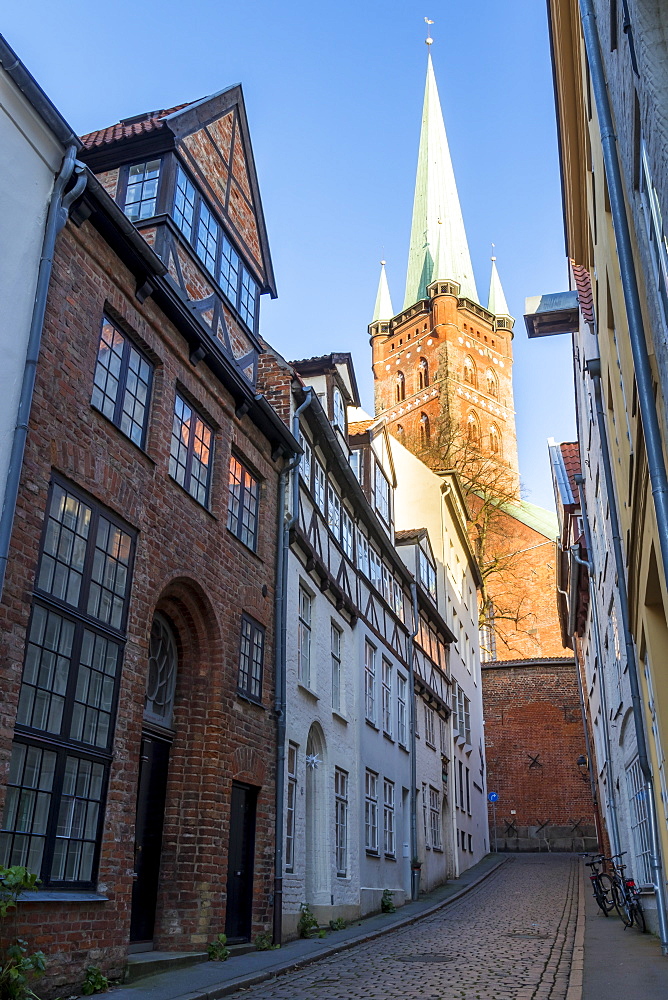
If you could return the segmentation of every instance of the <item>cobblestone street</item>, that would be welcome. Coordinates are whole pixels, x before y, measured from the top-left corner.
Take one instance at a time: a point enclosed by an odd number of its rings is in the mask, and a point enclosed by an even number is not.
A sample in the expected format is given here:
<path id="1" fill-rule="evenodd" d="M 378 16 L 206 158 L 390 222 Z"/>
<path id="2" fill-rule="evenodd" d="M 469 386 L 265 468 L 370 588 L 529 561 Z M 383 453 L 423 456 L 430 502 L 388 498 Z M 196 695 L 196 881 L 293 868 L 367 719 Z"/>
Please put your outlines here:
<path id="1" fill-rule="evenodd" d="M 460 900 L 413 924 L 300 971 L 243 991 L 248 1000 L 329 1000 L 348 998 L 416 998 L 430 1000 L 565 1000 L 577 912 L 577 863 L 571 856 L 533 855 L 514 857 Z"/>

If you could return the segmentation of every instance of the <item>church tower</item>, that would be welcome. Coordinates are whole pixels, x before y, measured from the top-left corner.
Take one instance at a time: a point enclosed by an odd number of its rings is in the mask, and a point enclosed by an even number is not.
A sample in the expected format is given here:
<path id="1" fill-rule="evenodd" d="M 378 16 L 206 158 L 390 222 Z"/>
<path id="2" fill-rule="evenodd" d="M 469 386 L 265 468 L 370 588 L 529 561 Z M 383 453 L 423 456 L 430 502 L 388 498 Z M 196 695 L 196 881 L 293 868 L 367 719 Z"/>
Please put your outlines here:
<path id="1" fill-rule="evenodd" d="M 484 454 L 489 454 L 505 467 L 514 486 L 519 491 L 519 480 L 512 383 L 512 343 L 514 319 L 510 316 L 493 257 L 488 306 L 480 305 L 432 62 L 429 53 L 422 118 L 405 293 L 402 310 L 394 315 L 383 261 L 373 319 L 369 326 L 375 387 L 375 414 L 385 417 L 389 431 L 419 451 L 433 445 L 440 428 L 447 424 Z"/>

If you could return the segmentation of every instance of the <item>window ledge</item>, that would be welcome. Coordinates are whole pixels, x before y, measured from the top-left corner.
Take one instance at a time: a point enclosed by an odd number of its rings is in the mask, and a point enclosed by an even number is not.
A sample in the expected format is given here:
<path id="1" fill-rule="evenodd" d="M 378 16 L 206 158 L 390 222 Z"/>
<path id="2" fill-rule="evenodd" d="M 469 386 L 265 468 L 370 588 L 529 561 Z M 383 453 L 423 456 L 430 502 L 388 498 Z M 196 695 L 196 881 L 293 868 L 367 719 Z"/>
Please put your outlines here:
<path id="1" fill-rule="evenodd" d="M 379 728 L 376 723 L 368 718 L 365 718 L 365 721 L 368 726 L 378 732 L 380 731 Z"/>
<path id="2" fill-rule="evenodd" d="M 395 739 L 394 738 L 391 734 L 384 730 L 383 733 L 384 738 L 390 742 L 394 744 L 395 743 Z"/>
<path id="3" fill-rule="evenodd" d="M 410 753 L 409 748 L 405 745 L 399 742 L 399 746 L 401 750 L 408 754 Z"/>
<path id="4" fill-rule="evenodd" d="M 369 857 L 373 858 L 380 859 L 380 855 L 378 851 L 376 850 L 368 849 L 367 847 L 366 851 L 366 855 Z"/>
<path id="5" fill-rule="evenodd" d="M 339 712 L 333 709 L 332 712 L 333 717 L 343 724 L 347 726 L 349 724 L 349 720 Z"/>
<path id="6" fill-rule="evenodd" d="M 385 853 L 384 858 L 385 856 L 385 860 L 390 861 L 396 862 L 397 858 L 395 854 L 393 854 Z"/>
<path id="7" fill-rule="evenodd" d="M 311 688 L 305 685 L 300 681 L 298 681 L 298 688 L 305 694 L 316 701 L 316 702 L 320 700 L 320 696 L 315 693 Z"/>
<path id="8" fill-rule="evenodd" d="M 242 700 L 262 710 L 262 711 L 266 711 L 266 707 L 260 701 L 245 693 L 239 690 L 238 689 L 236 693 L 238 699 Z"/>
<path id="9" fill-rule="evenodd" d="M 70 902 L 101 902 L 108 901 L 109 897 L 105 894 L 94 891 L 86 890 L 57 890 L 44 889 L 40 890 L 31 890 L 23 892 L 19 898 L 19 902 L 55 903 Z"/>
<path id="10" fill-rule="evenodd" d="M 428 740 L 425 739 L 425 744 L 433 750 L 436 751 L 436 745 Z"/>

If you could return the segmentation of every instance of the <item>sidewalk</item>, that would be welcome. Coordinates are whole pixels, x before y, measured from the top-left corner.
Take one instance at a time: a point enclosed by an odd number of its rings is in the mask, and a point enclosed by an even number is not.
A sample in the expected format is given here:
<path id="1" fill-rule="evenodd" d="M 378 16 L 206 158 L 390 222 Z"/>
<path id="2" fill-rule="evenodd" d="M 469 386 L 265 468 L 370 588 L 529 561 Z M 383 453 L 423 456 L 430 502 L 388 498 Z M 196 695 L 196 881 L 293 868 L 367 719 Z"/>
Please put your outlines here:
<path id="1" fill-rule="evenodd" d="M 204 962 L 184 968 L 145 977 L 132 984 L 111 990 L 114 1000 L 214 1000 L 278 975 L 300 968 L 415 921 L 462 896 L 508 860 L 508 856 L 490 854 L 460 877 L 401 907 L 394 914 L 380 914 L 364 919 L 341 931 L 328 933 L 327 937 L 292 941 L 275 951 L 253 952 L 229 959 L 226 963 Z"/>
<path id="2" fill-rule="evenodd" d="M 650 933 L 640 934 L 636 927 L 626 929 L 614 910 L 607 919 L 597 906 L 589 885 L 589 880 L 585 877 L 585 911 L 583 1000 L 614 1000 L 619 997 L 635 1000 L 668 1000 L 668 957 L 662 956 L 658 939 Z"/>

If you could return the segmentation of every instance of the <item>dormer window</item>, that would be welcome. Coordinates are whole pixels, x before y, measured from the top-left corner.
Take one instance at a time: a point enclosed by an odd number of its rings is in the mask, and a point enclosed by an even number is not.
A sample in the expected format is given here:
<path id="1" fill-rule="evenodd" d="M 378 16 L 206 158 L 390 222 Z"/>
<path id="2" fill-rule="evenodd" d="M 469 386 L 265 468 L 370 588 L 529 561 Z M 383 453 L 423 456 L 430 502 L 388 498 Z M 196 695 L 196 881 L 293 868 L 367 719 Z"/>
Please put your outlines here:
<path id="1" fill-rule="evenodd" d="M 133 222 L 155 216 L 161 162 L 159 158 L 149 161 L 129 166 L 124 210 L 127 217 Z"/>
<path id="2" fill-rule="evenodd" d="M 418 561 L 419 579 L 422 586 L 427 591 L 435 602 L 437 597 L 436 590 L 436 569 L 430 558 L 421 546 L 419 549 Z"/>
<path id="3" fill-rule="evenodd" d="M 342 433 L 345 433 L 345 413 L 342 395 L 338 388 L 334 388 L 333 395 L 333 425 L 341 430 Z"/>
<path id="4" fill-rule="evenodd" d="M 376 511 L 385 523 L 389 525 L 390 515 L 390 488 L 389 483 L 378 463 L 376 462 L 374 480 L 374 499 Z"/>

